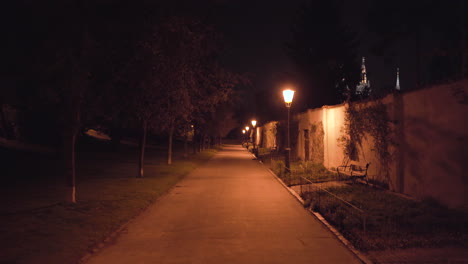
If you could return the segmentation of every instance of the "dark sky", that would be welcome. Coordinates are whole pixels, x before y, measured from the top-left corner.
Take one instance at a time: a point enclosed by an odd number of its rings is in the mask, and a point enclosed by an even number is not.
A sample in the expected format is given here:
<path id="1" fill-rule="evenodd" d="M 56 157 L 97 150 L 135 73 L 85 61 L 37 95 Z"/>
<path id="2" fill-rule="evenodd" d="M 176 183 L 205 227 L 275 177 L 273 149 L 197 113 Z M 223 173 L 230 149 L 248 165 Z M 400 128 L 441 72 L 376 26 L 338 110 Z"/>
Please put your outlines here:
<path id="1" fill-rule="evenodd" d="M 238 70 L 246 70 L 258 72 L 264 72 L 272 68 L 290 67 L 289 61 L 284 52 L 283 44 L 289 37 L 289 27 L 300 0 L 294 0 L 287 3 L 277 3 L 271 2 L 267 5 L 252 1 L 233 1 L 225 6 L 224 10 L 222 27 L 228 44 L 227 48 L 226 61 Z"/>
<path id="2" fill-rule="evenodd" d="M 213 0 L 218 4 L 217 23 L 223 33 L 227 45 L 223 61 L 231 68 L 239 72 L 249 72 L 253 74 L 253 88 L 247 91 L 252 98 L 245 97 L 255 115 L 263 116 L 267 119 L 272 119 L 284 110 L 281 95 L 282 87 L 288 83 L 294 84 L 295 80 L 294 66 L 286 54 L 285 44 L 290 38 L 290 27 L 304 0 L 275 1 L 243 0 Z M 409 73 L 414 71 L 415 61 L 409 58 L 413 58 L 414 48 L 411 43 L 404 40 L 394 46 L 389 54 L 399 54 L 390 58 L 375 55 L 369 51 L 376 38 L 367 28 L 364 21 L 369 11 L 369 4 L 371 0 L 350 0 L 343 1 L 342 16 L 347 26 L 353 31 L 357 33 L 360 40 L 356 63 L 360 66 L 360 58 L 365 56 L 368 75 L 373 87 L 394 87 L 396 79 L 396 67 L 400 67 L 400 84 L 402 89 L 415 84 L 415 77 Z M 262 106 L 258 106 L 259 97 L 268 97 L 260 100 Z"/>
<path id="3" fill-rule="evenodd" d="M 272 85 L 267 81 L 277 81 L 274 75 L 286 73 L 293 71 L 294 67 L 285 52 L 284 45 L 286 41 L 290 39 L 290 27 L 302 3 L 307 1 L 301 0 L 279 1 L 232 1 L 226 0 L 222 2 L 222 8 L 219 14 L 219 21 L 227 43 L 225 60 L 228 65 L 239 71 L 249 71 L 257 74 L 261 80 L 262 87 Z M 368 11 L 368 0 L 354 0 L 352 1 L 344 1 L 343 14 L 347 26 L 357 33 L 361 40 L 358 52 L 358 57 L 367 56 L 367 68 L 371 75 L 377 75 L 379 80 L 383 77 L 378 72 L 382 70 L 386 71 L 391 69 L 381 69 L 390 66 L 384 62 L 385 58 L 380 58 L 370 53 L 369 48 L 375 37 L 366 28 L 363 21 Z M 394 70 L 390 77 L 386 76 L 384 82 L 394 81 Z M 385 85 L 381 81 L 374 80 L 379 84 Z"/>
<path id="4" fill-rule="evenodd" d="M 253 87 L 244 95 L 253 115 L 258 115 L 266 119 L 274 119 L 284 112 L 281 91 L 285 85 L 292 85 L 296 82 L 294 66 L 286 53 L 285 43 L 290 40 L 290 28 L 304 0 L 274 1 L 243 1 L 226 0 L 217 2 L 221 5 L 216 16 L 227 45 L 225 51 L 224 62 L 235 71 L 253 73 Z M 365 0 L 351 2 L 345 8 L 350 25 L 356 28 L 360 26 L 360 10 L 366 10 L 361 8 Z M 301 96 L 298 92 L 295 96 Z"/>
<path id="5" fill-rule="evenodd" d="M 248 72 L 252 74 L 253 87 L 244 96 L 247 104 L 251 106 L 252 115 L 265 115 L 261 112 L 270 112 L 282 107 L 281 102 L 281 87 L 293 70 L 293 65 L 286 54 L 284 45 L 290 36 L 289 28 L 302 0 L 284 1 L 225 1 L 219 14 L 219 21 L 227 44 L 223 61 L 234 70 L 240 72 Z M 267 105 L 259 106 L 258 103 Z"/>
<path id="6" fill-rule="evenodd" d="M 250 1 L 243 0 L 239 1 L 221 1 L 219 12 L 216 16 L 226 44 L 223 60 L 228 67 L 238 72 L 247 72 L 252 75 L 252 87 L 242 92 L 243 103 L 248 107 L 245 114 L 247 119 L 253 117 L 268 119 L 273 119 L 279 114 L 285 111 L 281 96 L 282 86 L 294 78 L 290 77 L 294 72 L 292 63 L 286 53 L 284 46 L 290 37 L 290 27 L 299 7 L 303 0 L 278 1 L 260 1 L 256 0 Z"/>

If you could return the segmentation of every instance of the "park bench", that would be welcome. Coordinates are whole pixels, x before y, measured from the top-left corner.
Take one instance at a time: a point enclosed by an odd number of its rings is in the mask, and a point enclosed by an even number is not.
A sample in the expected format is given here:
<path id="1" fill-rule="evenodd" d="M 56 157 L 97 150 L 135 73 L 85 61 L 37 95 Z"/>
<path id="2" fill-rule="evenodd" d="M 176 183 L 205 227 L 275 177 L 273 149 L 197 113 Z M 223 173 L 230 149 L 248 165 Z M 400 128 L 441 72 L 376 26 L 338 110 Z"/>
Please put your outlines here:
<path id="1" fill-rule="evenodd" d="M 344 178 L 342 176 L 346 178 L 354 181 L 358 179 L 365 180 L 367 184 L 368 183 L 367 178 L 367 174 L 370 163 L 365 164 L 350 160 L 351 161 L 347 161 L 344 165 L 337 166 L 336 170 L 340 178 Z"/>

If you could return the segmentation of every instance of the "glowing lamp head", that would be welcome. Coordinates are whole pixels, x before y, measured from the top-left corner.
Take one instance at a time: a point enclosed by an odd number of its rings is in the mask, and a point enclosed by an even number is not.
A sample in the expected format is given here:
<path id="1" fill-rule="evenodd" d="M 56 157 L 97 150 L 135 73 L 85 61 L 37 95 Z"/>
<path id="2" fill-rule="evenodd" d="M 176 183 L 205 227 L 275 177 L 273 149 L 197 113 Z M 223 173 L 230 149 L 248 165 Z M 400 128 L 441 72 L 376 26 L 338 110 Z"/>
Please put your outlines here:
<path id="1" fill-rule="evenodd" d="M 255 128 L 255 127 L 257 123 L 257 121 L 256 120 L 252 120 L 251 123 L 254 128 Z"/>
<path id="2" fill-rule="evenodd" d="M 246 132 L 245 128 L 244 130 L 243 128 L 242 133 L 245 134 Z"/>
<path id="3" fill-rule="evenodd" d="M 247 131 L 249 131 L 250 127 L 246 126 L 245 129 Z"/>
<path id="4" fill-rule="evenodd" d="M 290 89 L 287 89 L 283 91 L 283 95 L 284 99 L 285 102 L 287 107 L 290 107 L 293 100 L 294 94 L 296 92 Z"/>

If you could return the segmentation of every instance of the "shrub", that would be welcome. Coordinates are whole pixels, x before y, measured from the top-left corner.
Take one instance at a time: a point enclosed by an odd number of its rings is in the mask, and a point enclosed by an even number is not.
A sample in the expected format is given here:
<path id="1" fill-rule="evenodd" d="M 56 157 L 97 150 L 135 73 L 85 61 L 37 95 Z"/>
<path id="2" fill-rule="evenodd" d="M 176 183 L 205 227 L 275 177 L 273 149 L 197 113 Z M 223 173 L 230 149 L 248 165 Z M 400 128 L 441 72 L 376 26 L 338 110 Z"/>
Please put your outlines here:
<path id="1" fill-rule="evenodd" d="M 284 161 L 280 160 L 272 160 L 271 163 L 271 168 L 274 173 L 279 177 L 281 178 L 284 177 L 285 164 Z"/>

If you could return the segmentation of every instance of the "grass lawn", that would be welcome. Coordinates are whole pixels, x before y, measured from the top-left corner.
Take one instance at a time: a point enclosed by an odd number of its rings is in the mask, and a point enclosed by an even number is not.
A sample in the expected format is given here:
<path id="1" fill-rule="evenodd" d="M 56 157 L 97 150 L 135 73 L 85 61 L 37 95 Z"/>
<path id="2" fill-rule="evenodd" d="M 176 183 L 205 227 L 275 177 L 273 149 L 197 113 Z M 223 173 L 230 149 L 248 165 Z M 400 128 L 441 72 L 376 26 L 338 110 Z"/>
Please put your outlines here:
<path id="1" fill-rule="evenodd" d="M 358 221 L 359 214 L 355 214 L 342 203 L 334 199 L 327 199 L 325 194 L 320 195 L 321 202 L 317 203 L 320 193 L 314 192 L 309 197 L 315 210 L 319 211 L 326 219 L 336 227 L 358 248 L 362 250 L 377 250 L 399 248 L 422 247 L 463 246 L 468 246 L 468 212 L 461 210 L 450 209 L 439 204 L 433 200 L 414 201 L 382 190 L 375 189 L 359 184 L 352 184 L 341 187 L 333 187 L 326 189 L 346 201 L 365 211 L 366 215 L 366 233 L 362 228 L 362 222 Z"/>
<path id="2" fill-rule="evenodd" d="M 290 164 L 291 174 L 289 178 L 284 173 L 285 169 L 285 165 L 284 160 L 278 159 L 280 160 L 274 160 L 268 161 L 271 170 L 286 183 L 291 186 L 302 184 L 306 184 L 306 182 L 300 178 L 302 177 L 309 180 L 313 182 L 321 182 L 333 180 L 337 180 L 337 174 L 328 170 L 321 164 L 314 164 L 310 162 L 296 161 L 291 161 Z"/>
<path id="3" fill-rule="evenodd" d="M 181 156 L 181 151 L 177 152 L 172 166 L 165 164 L 165 150 L 156 148 L 146 150 L 145 178 L 135 178 L 137 170 L 137 149 L 130 147 L 123 147 L 118 151 L 102 148 L 95 149 L 91 147 L 80 150 L 77 154 L 77 205 L 62 204 L 64 180 L 59 177 L 59 163 L 56 157 L 37 157 L 19 154 L 9 160 L 25 163 L 11 165 L 2 179 L 6 179 L 1 189 L 0 263 L 75 263 L 87 252 L 100 243 L 110 234 L 138 214 L 174 185 L 185 175 L 215 154 L 216 150 L 208 150 L 184 160 Z"/>

